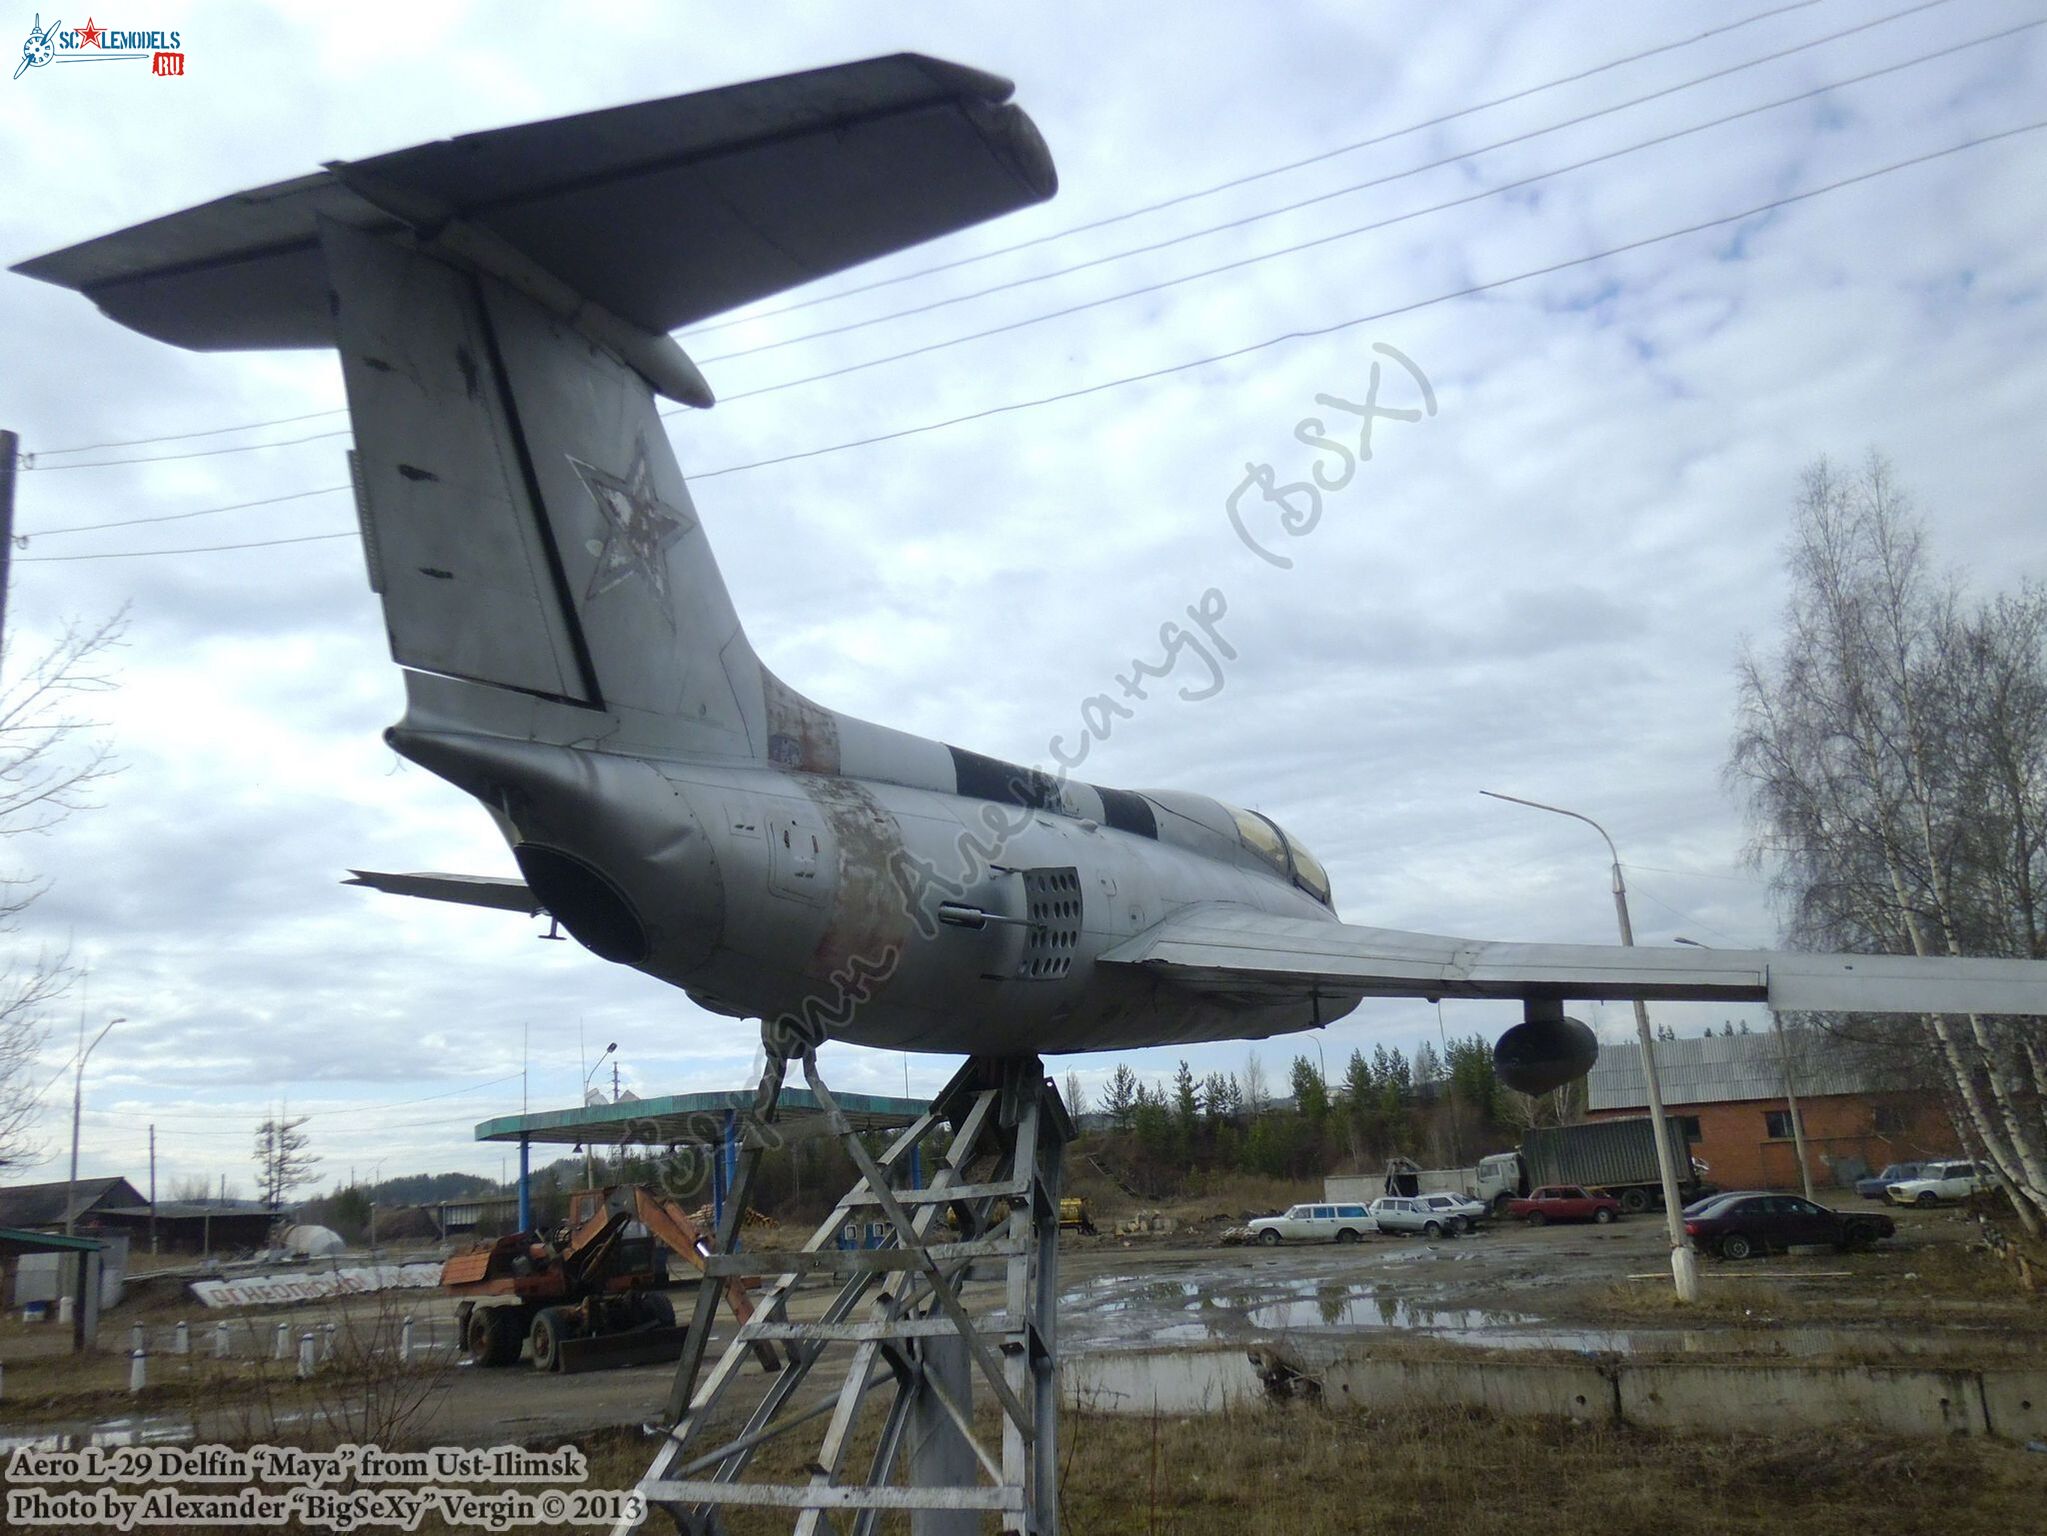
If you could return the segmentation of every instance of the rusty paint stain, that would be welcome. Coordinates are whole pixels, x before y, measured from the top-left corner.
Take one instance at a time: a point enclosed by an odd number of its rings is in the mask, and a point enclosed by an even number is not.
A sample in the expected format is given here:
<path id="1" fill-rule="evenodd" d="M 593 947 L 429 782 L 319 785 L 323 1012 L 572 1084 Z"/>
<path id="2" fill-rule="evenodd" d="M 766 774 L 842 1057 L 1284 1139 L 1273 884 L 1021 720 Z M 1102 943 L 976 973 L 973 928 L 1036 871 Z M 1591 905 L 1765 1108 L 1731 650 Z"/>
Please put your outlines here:
<path id="1" fill-rule="evenodd" d="M 380 372 L 389 373 L 394 371 L 393 365 L 381 358 L 364 355 L 362 361 L 365 366 Z"/>
<path id="2" fill-rule="evenodd" d="M 867 787 L 857 781 L 834 776 L 816 776 L 796 781 L 822 814 L 829 829 L 837 865 L 836 894 L 828 924 L 811 957 L 812 974 L 824 978 L 858 960 L 870 968 L 889 952 L 901 953 L 910 943 L 911 918 L 889 872 L 891 856 L 903 847 L 900 827 Z"/>
<path id="3" fill-rule="evenodd" d="M 399 463 L 396 468 L 403 477 L 415 482 L 428 481 L 438 481 L 440 477 L 434 472 L 409 464 Z"/>
<path id="4" fill-rule="evenodd" d="M 440 580 L 453 580 L 453 572 L 444 569 L 431 567 L 418 567 L 420 573 L 429 577 Z"/>
<path id="5" fill-rule="evenodd" d="M 840 772 L 841 760 L 836 715 L 795 692 L 770 673 L 763 673 L 763 696 L 767 716 L 768 756 L 777 766 L 813 773 L 834 775 Z"/>
<path id="6" fill-rule="evenodd" d="M 480 372 L 476 359 L 466 346 L 458 345 L 455 354 L 456 362 L 463 376 L 466 394 L 471 401 L 480 399 Z"/>

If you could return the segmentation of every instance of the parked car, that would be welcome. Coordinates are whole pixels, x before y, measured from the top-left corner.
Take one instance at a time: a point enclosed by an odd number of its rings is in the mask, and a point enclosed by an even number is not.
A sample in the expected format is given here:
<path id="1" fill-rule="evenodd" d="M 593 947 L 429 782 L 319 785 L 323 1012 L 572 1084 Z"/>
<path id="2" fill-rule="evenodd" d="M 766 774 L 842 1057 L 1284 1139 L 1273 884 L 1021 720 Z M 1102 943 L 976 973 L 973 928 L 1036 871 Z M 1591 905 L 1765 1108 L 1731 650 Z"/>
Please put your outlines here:
<path id="1" fill-rule="evenodd" d="M 1288 1241 L 1356 1243 L 1364 1233 L 1376 1230 L 1371 1215 L 1363 1204 L 1300 1204 L 1290 1208 L 1282 1215 L 1255 1219 L 1247 1224 L 1256 1241 L 1269 1246 Z"/>
<path id="2" fill-rule="evenodd" d="M 1421 1203 L 1442 1214 L 1446 1219 L 1450 1231 L 1474 1232 L 1479 1223 L 1491 1216 L 1491 1208 L 1486 1202 L 1455 1192 L 1439 1191 L 1416 1197 Z"/>
<path id="3" fill-rule="evenodd" d="M 1594 1195 L 1577 1185 L 1551 1185 L 1536 1189 L 1530 1195 L 1509 1202 L 1506 1213 L 1510 1216 L 1524 1218 L 1529 1224 L 1538 1226 L 1554 1221 L 1591 1221 L 1601 1224 L 1611 1223 L 1621 1215 L 1621 1202 L 1613 1197 Z"/>
<path id="4" fill-rule="evenodd" d="M 1980 1193 L 1987 1193 L 1996 1186 L 1989 1170 L 1982 1165 L 1964 1161 L 1927 1163 L 1918 1176 L 1886 1186 L 1886 1197 L 1892 1204 L 1930 1206 L 1949 1200 L 1963 1200 Z"/>
<path id="5" fill-rule="evenodd" d="M 1796 1196 L 1776 1194 L 1749 1194 L 1726 1200 L 1687 1220 L 1684 1228 L 1699 1247 L 1731 1260 L 1742 1260 L 1756 1253 L 1783 1250 L 1795 1245 L 1827 1245 L 1845 1250 L 1868 1247 L 1895 1232 L 1895 1223 L 1889 1216 L 1864 1212 L 1842 1213 Z"/>
<path id="6" fill-rule="evenodd" d="M 1428 1204 L 1429 1197 L 1389 1197 L 1375 1200 L 1369 1209 L 1379 1231 L 1417 1233 L 1433 1239 L 1456 1230 L 1454 1223 L 1458 1218 Z"/>
<path id="7" fill-rule="evenodd" d="M 1739 1190 L 1733 1191 L 1717 1190 L 1695 1200 L 1683 1207 L 1681 1217 L 1688 1219 L 1729 1200 L 1771 1193 L 1766 1190 Z"/>
<path id="8" fill-rule="evenodd" d="M 1857 1180 L 1854 1186 L 1855 1192 L 1862 1198 L 1884 1201 L 1888 1186 L 1919 1177 L 1930 1164 L 1915 1161 L 1895 1163 L 1886 1166 L 1879 1174 Z"/>

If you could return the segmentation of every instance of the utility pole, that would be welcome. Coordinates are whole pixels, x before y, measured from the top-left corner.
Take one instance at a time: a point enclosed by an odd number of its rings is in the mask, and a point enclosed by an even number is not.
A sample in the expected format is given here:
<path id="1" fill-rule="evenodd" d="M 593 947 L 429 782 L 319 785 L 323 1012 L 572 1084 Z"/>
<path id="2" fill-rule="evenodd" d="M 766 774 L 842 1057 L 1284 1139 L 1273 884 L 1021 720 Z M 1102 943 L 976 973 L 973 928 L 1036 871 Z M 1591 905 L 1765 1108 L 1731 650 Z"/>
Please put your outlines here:
<path id="1" fill-rule="evenodd" d="M 156 1147 L 155 1128 L 153 1122 L 149 1127 L 149 1185 L 150 1219 L 149 1232 L 150 1252 L 155 1255 L 158 1251 L 156 1161 Z"/>
<path id="2" fill-rule="evenodd" d="M 1667 1120 L 1655 1058 L 1654 1042 L 1645 1003 L 1637 996 L 1633 1003 L 1670 1246 L 1671 1265 L 1676 1294 L 1683 1303 L 1696 1303 L 1700 1296 L 1696 1256 L 1683 1227 L 1682 1204 L 1678 1195 L 1676 1170 L 1667 1132 Z M 1633 948 L 1634 942 L 1622 868 L 1615 845 L 1603 826 L 1584 814 L 1515 796 L 1481 790 L 1484 795 L 1569 817 L 1593 827 L 1607 844 L 1610 853 L 1612 887 L 1622 945 Z"/>
<path id="3" fill-rule="evenodd" d="M 6 607 L 13 541 L 14 498 L 19 447 L 19 436 L 11 430 L 0 430 L 0 650 L 4 650 Z"/>

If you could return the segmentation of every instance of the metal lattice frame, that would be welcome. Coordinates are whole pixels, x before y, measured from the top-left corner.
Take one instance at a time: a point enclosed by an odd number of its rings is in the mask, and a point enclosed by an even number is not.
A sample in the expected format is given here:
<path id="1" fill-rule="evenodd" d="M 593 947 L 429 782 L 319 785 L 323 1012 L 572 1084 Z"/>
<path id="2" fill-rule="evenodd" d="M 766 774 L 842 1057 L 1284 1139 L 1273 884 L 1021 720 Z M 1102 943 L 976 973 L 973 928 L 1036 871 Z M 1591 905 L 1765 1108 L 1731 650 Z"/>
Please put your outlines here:
<path id="1" fill-rule="evenodd" d="M 751 1125 L 706 1280 L 769 1275 L 753 1313 L 707 1372 L 703 1368 L 720 1287 L 702 1284 L 668 1407 L 673 1426 L 639 1488 L 689 1536 L 720 1532 L 723 1507 L 787 1508 L 799 1536 L 844 1530 L 870 1536 L 887 1510 L 911 1510 L 919 1536 L 979 1531 L 986 1512 L 999 1513 L 1004 1531 L 1056 1536 L 1057 1246 L 1061 1167 L 1072 1124 L 1038 1058 L 971 1058 L 917 1121 L 897 1134 L 878 1159 L 860 1142 L 807 1056 L 803 1074 L 826 1114 L 803 1134 L 837 1134 L 863 1176 L 794 1256 L 735 1254 L 732 1245 L 764 1147 L 783 1141 Z M 745 1476 L 759 1448 L 829 1415 L 803 1483 L 752 1481 Z M 741 1429 L 711 1428 L 751 1356 L 775 1374 Z M 854 1478 L 845 1477 L 852 1436 L 877 1389 L 888 1389 L 876 1449 Z M 1002 1277 L 1005 1308 L 998 1321 L 970 1318 L 959 1293 L 968 1279 Z M 880 1249 L 840 1251 L 833 1246 L 843 1225 L 878 1208 L 891 1230 Z M 828 1355 L 848 1359 L 842 1386 L 814 1402 L 795 1407 L 798 1392 Z M 1001 1410 L 999 1454 L 973 1423 L 971 1391 L 977 1376 Z M 839 1282 L 815 1321 L 791 1319 L 789 1302 L 816 1276 Z M 952 1132 L 927 1188 L 909 1188 L 912 1153 Z M 772 1058 L 762 1085 L 763 1121 L 772 1120 L 786 1065 Z M 932 1242 L 932 1228 L 949 1208 L 960 1229 Z"/>

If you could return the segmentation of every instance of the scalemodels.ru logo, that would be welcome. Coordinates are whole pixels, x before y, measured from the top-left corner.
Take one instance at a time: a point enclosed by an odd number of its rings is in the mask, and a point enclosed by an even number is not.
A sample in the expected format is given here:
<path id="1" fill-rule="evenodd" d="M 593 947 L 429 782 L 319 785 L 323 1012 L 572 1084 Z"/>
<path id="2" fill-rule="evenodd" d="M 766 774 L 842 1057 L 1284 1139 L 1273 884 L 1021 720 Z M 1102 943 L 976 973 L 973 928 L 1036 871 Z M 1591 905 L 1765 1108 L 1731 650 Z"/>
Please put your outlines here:
<path id="1" fill-rule="evenodd" d="M 182 76 L 185 72 L 185 56 L 179 31 L 141 30 L 98 26 L 90 17 L 84 27 L 64 30 L 60 20 L 43 27 L 38 12 L 12 77 L 18 80 L 25 71 L 54 63 L 117 61 L 148 61 L 152 76 Z"/>

